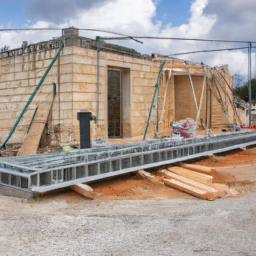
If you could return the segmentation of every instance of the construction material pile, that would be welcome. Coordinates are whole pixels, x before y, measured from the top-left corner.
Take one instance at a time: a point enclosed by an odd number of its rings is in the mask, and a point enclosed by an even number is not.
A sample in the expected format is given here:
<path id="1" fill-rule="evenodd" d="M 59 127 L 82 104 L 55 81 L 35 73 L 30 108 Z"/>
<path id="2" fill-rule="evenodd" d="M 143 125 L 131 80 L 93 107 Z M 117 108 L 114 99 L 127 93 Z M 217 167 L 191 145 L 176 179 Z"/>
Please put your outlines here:
<path id="1" fill-rule="evenodd" d="M 172 123 L 173 129 L 172 136 L 175 137 L 193 138 L 195 137 L 196 123 L 193 119 L 189 118 L 185 119 L 187 120 L 182 120 Z"/>
<path id="2" fill-rule="evenodd" d="M 186 164 L 181 167 L 172 167 L 167 170 L 162 170 L 163 175 L 165 176 L 164 183 L 169 186 L 173 187 L 187 193 L 195 196 L 201 199 L 213 200 L 219 197 L 227 196 L 239 196 L 239 193 L 233 189 L 229 189 L 228 185 L 219 183 L 225 181 L 226 176 L 209 167 L 200 166 L 194 165 Z"/>

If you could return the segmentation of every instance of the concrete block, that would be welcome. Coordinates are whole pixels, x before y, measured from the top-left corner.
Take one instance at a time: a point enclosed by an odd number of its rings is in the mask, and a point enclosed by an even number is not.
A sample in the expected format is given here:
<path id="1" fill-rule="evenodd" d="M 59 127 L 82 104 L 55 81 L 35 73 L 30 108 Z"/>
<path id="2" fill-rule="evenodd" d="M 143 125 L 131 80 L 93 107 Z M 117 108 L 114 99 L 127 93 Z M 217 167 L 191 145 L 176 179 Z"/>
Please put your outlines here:
<path id="1" fill-rule="evenodd" d="M 86 56 L 87 56 L 89 51 L 93 51 L 85 48 L 77 47 L 74 46 L 73 49 L 73 54 L 81 55 Z"/>
<path id="2" fill-rule="evenodd" d="M 60 94 L 60 101 L 66 101 L 64 102 L 72 101 L 72 92 L 64 92 L 66 93 L 62 92 Z"/>
<path id="3" fill-rule="evenodd" d="M 81 93 L 73 93 L 73 100 L 74 102 L 81 101 L 95 101 L 97 100 L 97 96 L 96 93 L 85 93 L 79 92 Z"/>
<path id="4" fill-rule="evenodd" d="M 61 51 L 61 59 L 62 57 L 62 56 L 67 55 L 69 55 L 73 53 L 73 47 L 64 47 Z"/>
<path id="5" fill-rule="evenodd" d="M 60 77 L 60 82 L 63 83 L 73 82 L 73 75 L 71 74 L 67 74 L 63 75 L 63 73 Z M 56 83 L 56 76 L 54 80 L 55 80 Z"/>
<path id="6" fill-rule="evenodd" d="M 73 66 L 72 64 L 61 64 L 60 67 L 60 72 L 61 76 L 63 74 L 72 74 L 73 71 L 74 73 Z M 55 67 L 56 69 L 58 68 L 56 67 Z M 57 72 L 56 73 L 57 75 Z"/>
<path id="7" fill-rule="evenodd" d="M 73 55 L 73 63 L 77 63 L 86 64 L 92 65 L 93 63 L 92 58 L 90 57 L 86 57 L 77 55 Z"/>
<path id="8" fill-rule="evenodd" d="M 15 80 L 14 73 L 10 73 L 6 74 L 1 74 L 0 78 L 1 80 L 1 82 L 11 81 Z"/>
<path id="9" fill-rule="evenodd" d="M 61 60 L 60 58 L 61 62 L 60 60 L 61 65 L 64 64 L 69 64 L 73 63 L 73 55 L 67 55 L 65 56 L 61 56 Z"/>

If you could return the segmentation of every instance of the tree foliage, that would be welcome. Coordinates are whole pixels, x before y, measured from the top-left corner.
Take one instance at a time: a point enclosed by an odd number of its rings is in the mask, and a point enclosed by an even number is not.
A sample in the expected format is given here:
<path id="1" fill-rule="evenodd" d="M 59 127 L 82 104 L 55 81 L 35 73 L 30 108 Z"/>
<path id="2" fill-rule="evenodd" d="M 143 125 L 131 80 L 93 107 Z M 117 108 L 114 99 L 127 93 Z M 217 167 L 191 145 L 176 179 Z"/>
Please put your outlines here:
<path id="1" fill-rule="evenodd" d="M 243 85 L 235 87 L 233 90 L 233 94 L 236 96 L 240 97 L 243 100 L 247 102 L 249 102 L 249 83 L 247 82 L 246 81 Z M 256 79 L 252 79 L 251 83 L 252 97 L 251 95 L 252 100 L 255 100 L 256 98 Z"/>

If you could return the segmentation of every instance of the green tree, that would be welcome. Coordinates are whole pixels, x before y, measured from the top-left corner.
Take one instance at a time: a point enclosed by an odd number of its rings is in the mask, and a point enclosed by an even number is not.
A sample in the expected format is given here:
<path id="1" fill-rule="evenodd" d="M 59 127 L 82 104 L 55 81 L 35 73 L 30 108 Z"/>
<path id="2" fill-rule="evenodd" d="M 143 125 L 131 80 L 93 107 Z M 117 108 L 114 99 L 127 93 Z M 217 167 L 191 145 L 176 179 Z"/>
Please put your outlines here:
<path id="1" fill-rule="evenodd" d="M 249 102 L 249 83 L 247 82 L 246 81 L 243 85 L 235 87 L 233 90 L 233 94 L 236 96 L 240 97 L 243 100 L 247 102 Z M 252 100 L 256 99 L 256 79 L 252 79 L 251 84 L 252 94 L 251 99 L 252 97 Z"/>

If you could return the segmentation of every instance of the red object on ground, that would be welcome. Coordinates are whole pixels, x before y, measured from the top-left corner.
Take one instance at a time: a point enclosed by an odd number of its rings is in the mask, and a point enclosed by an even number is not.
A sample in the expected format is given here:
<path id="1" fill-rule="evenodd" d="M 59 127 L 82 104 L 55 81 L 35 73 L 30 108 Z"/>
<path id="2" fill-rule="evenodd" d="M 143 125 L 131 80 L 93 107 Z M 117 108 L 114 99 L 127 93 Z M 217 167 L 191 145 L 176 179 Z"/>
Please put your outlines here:
<path id="1" fill-rule="evenodd" d="M 254 124 L 249 127 L 244 126 L 246 125 L 241 125 L 242 130 L 243 129 L 256 130 L 256 124 Z"/>
<path id="2" fill-rule="evenodd" d="M 177 129 L 173 129 L 173 133 L 180 133 L 180 136 L 186 138 L 190 138 L 194 137 L 194 133 L 192 132 L 187 131 L 182 129 L 176 128 Z"/>

